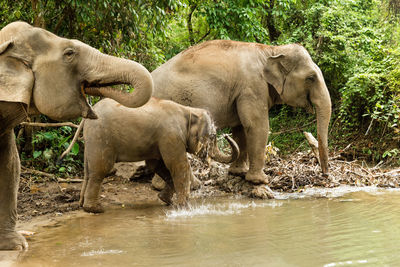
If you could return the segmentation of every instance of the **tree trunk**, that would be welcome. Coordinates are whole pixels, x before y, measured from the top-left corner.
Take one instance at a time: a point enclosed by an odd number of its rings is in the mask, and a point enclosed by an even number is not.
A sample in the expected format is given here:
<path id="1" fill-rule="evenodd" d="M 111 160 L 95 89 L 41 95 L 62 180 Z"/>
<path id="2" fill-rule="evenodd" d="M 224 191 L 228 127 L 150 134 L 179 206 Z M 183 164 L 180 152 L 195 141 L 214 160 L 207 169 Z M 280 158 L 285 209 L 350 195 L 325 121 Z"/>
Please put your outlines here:
<path id="1" fill-rule="evenodd" d="M 195 10 L 197 6 L 197 4 L 190 3 L 190 11 L 187 18 L 187 23 L 189 38 L 190 45 L 194 45 L 195 43 L 193 33 L 192 17 L 193 13 Z"/>
<path id="2" fill-rule="evenodd" d="M 43 14 L 41 13 L 40 8 L 39 0 L 31 0 L 32 8 L 34 15 L 33 22 L 33 26 L 38 27 L 45 29 L 46 28 L 46 24 L 44 18 L 43 19 Z"/>
<path id="3" fill-rule="evenodd" d="M 264 24 L 267 28 L 269 33 L 269 39 L 271 43 L 275 42 L 278 38 L 280 36 L 280 32 L 277 29 L 275 25 L 274 20 L 272 13 L 275 4 L 275 0 L 270 0 L 269 3 L 269 5 L 267 5 L 264 7 L 265 11 Z"/>

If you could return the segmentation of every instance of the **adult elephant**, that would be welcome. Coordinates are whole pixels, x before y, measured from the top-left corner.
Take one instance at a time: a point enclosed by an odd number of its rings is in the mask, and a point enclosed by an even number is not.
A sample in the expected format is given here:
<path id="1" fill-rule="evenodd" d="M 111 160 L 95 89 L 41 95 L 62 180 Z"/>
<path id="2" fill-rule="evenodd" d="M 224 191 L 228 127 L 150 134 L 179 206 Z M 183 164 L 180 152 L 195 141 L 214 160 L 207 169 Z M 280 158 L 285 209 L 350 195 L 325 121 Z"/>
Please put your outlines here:
<path id="1" fill-rule="evenodd" d="M 223 40 L 213 40 L 191 47 L 180 53 L 152 72 L 152 76 L 155 84 L 154 96 L 164 99 L 169 99 L 184 105 L 202 108 L 209 110 L 219 128 L 230 127 L 241 151 L 239 159 L 231 164 L 230 173 L 247 173 L 245 179 L 254 183 L 268 183 L 268 178 L 263 171 L 265 147 L 268 138 L 269 124 L 268 113 L 270 108 L 275 104 L 284 103 L 297 107 L 303 107 L 312 112 L 314 104 L 317 117 L 317 127 L 321 168 L 324 175 L 328 175 L 328 129 L 331 113 L 331 100 L 321 70 L 312 60 L 305 48 L 297 44 L 277 46 L 270 46 L 262 44 Z"/>
<path id="2" fill-rule="evenodd" d="M 61 38 L 45 30 L 31 26 L 23 22 L 14 22 L 3 28 L 0 32 L 0 250 L 21 249 L 28 247 L 25 239 L 14 230 L 17 218 L 17 194 L 20 170 L 20 164 L 13 131 L 14 127 L 25 119 L 29 113 L 42 113 L 53 119 L 60 120 L 75 118 L 80 116 L 93 119 L 98 118 L 86 101 L 85 93 L 100 95 L 111 98 L 129 107 L 137 107 L 146 103 L 152 95 L 153 83 L 150 73 L 141 65 L 136 62 L 106 55 L 80 41 Z M 118 90 L 97 87 L 111 84 L 132 84 L 135 88 L 135 92 L 130 95 Z M 86 90 L 84 85 L 94 87 Z"/>

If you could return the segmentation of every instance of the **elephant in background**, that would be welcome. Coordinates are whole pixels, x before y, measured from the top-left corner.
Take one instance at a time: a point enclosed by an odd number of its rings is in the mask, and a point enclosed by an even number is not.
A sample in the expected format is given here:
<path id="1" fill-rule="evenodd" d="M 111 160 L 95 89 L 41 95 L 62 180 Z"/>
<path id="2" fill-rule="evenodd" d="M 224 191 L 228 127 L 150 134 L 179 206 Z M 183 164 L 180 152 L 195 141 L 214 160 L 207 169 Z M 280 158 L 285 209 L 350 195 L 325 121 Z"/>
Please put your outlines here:
<path id="1" fill-rule="evenodd" d="M 232 149 L 232 155 L 223 154 L 218 148 L 216 140 L 216 129 L 207 111 L 202 109 L 188 107 L 169 101 L 152 98 L 148 103 L 137 109 L 128 108 L 123 106 L 111 99 L 103 99 L 94 106 L 94 110 L 98 116 L 98 120 L 85 120 L 83 128 L 84 132 L 85 148 L 84 157 L 85 179 L 82 187 L 80 204 L 86 212 L 104 212 L 99 200 L 99 196 L 103 179 L 112 170 L 114 163 L 123 161 L 128 162 L 146 160 L 146 164 L 166 181 L 166 186 L 159 195 L 160 200 L 168 204 L 172 204 L 172 198 L 175 190 L 177 194 L 177 205 L 185 205 L 188 199 L 190 191 L 190 183 L 194 178 L 187 156 L 187 152 L 197 155 L 203 158 L 210 157 L 215 160 L 224 163 L 229 163 L 237 159 L 239 155 L 238 146 L 230 137 L 226 137 Z"/>
<path id="2" fill-rule="evenodd" d="M 316 111 L 320 161 L 323 175 L 328 176 L 328 128 L 331 115 L 331 99 L 321 71 L 313 61 L 305 48 L 297 44 L 293 44 L 278 46 L 270 46 L 262 44 L 223 40 L 213 40 L 191 47 L 175 56 L 152 72 L 155 87 L 153 95 L 158 98 L 171 100 L 184 105 L 206 109 L 210 112 L 218 128 L 231 127 L 233 135 L 239 146 L 241 152 L 239 158 L 231 164 L 229 171 L 234 174 L 246 173 L 245 179 L 254 183 L 268 183 L 268 176 L 263 172 L 265 147 L 268 139 L 269 125 L 268 112 L 273 105 L 283 103 L 296 107 L 304 107 L 307 111 L 314 112 L 313 105 Z"/>
<path id="3" fill-rule="evenodd" d="M 17 217 L 17 197 L 20 169 L 20 163 L 13 130 L 15 126 L 26 119 L 28 115 L 40 113 L 46 115 L 55 120 L 65 120 L 81 116 L 92 119 L 98 118 L 86 101 L 85 94 L 99 95 L 112 98 L 126 106 L 137 107 L 146 103 L 151 96 L 153 89 L 153 82 L 150 74 L 143 66 L 136 62 L 106 55 L 91 47 L 77 40 L 72 40 L 59 37 L 43 29 L 34 27 L 24 22 L 15 22 L 9 24 L 0 31 L 0 250 L 21 249 L 27 248 L 27 242 L 15 229 Z M 130 94 L 114 89 L 98 87 L 112 84 L 130 84 L 135 87 L 134 93 Z"/>

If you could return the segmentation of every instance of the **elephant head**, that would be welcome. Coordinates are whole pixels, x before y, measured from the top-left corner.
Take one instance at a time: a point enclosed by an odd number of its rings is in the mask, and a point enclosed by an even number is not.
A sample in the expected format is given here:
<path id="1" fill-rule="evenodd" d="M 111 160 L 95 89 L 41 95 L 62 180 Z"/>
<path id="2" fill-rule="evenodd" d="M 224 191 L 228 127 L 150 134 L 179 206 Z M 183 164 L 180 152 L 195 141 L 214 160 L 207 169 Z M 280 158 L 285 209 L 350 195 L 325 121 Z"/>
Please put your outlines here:
<path id="1" fill-rule="evenodd" d="M 14 22 L 3 28 L 0 32 L 0 101 L 24 103 L 27 110 L 37 110 L 55 120 L 65 120 L 75 118 L 80 116 L 88 118 L 96 118 L 95 114 L 87 102 L 85 93 L 107 97 L 111 98 L 128 107 L 137 107 L 146 103 L 152 95 L 153 87 L 153 82 L 150 74 L 143 66 L 136 62 L 103 54 L 97 50 L 77 40 L 72 40 L 59 37 L 43 29 L 34 27 L 24 22 Z M 114 84 L 131 84 L 135 88 L 134 93 L 130 94 L 116 89 L 99 90 L 95 87 Z M 85 86 L 91 86 L 90 90 L 85 91 Z"/>
<path id="2" fill-rule="evenodd" d="M 331 99 L 321 71 L 318 66 L 314 63 L 306 49 L 300 45 L 295 44 L 273 47 L 265 50 L 267 53 L 264 74 L 268 83 L 273 86 L 278 96 L 276 98 L 275 103 L 282 102 L 295 107 L 303 107 L 310 112 L 314 113 L 313 106 L 315 107 L 317 120 L 317 129 L 319 153 L 321 168 L 324 175 L 328 175 L 328 128 L 331 115 Z"/>
<path id="3" fill-rule="evenodd" d="M 232 138 L 227 135 L 224 135 L 229 144 L 231 148 L 231 155 L 227 155 L 220 150 L 217 144 L 217 139 L 216 128 L 208 112 L 204 110 L 191 108 L 189 116 L 188 137 L 187 144 L 189 152 L 198 156 L 204 160 L 209 156 L 214 160 L 223 163 L 230 163 L 236 160 L 239 156 L 239 148 L 236 142 Z"/>

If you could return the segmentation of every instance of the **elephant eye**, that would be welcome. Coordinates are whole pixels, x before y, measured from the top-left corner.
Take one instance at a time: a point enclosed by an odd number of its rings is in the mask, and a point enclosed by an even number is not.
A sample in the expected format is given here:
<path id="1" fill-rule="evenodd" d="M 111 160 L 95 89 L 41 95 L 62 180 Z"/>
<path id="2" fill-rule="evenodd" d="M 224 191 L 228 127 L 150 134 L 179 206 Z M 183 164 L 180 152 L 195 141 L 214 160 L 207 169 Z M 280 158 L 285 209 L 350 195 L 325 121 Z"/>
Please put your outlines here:
<path id="1" fill-rule="evenodd" d="M 309 76 L 305 79 L 309 82 L 314 82 L 316 80 L 316 76 L 315 75 L 311 75 Z"/>
<path id="2" fill-rule="evenodd" d="M 64 50 L 64 56 L 67 60 L 71 60 L 74 57 L 75 53 L 74 49 L 70 48 L 68 48 Z"/>

